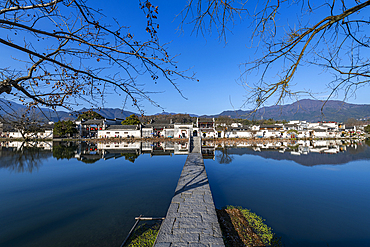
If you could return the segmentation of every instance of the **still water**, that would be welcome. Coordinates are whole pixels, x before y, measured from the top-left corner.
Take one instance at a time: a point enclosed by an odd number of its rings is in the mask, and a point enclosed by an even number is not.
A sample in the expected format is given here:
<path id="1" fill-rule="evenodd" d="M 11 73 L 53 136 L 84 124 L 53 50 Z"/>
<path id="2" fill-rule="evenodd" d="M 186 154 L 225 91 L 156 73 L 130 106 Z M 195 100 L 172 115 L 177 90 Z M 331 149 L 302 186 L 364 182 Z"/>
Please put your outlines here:
<path id="1" fill-rule="evenodd" d="M 300 148 L 283 152 L 275 148 L 255 151 L 251 148 L 231 148 L 216 150 L 215 160 L 205 160 L 206 168 L 216 207 L 220 208 L 229 205 L 238 205 L 252 210 L 265 219 L 267 223 L 282 240 L 284 246 L 370 246 L 370 148 L 364 143 L 346 145 L 344 152 L 333 153 L 323 151 L 340 147 L 332 145 L 311 148 L 316 149 L 322 148 L 323 152 L 313 152 Z"/>
<path id="2" fill-rule="evenodd" d="M 141 215 L 150 216 L 165 216 L 187 155 L 174 155 L 170 152 L 162 151 L 163 156 L 150 153 L 142 153 L 128 152 L 136 149 L 127 150 L 111 149 L 110 153 L 105 152 L 105 156 L 113 157 L 109 159 L 96 159 L 99 155 L 99 149 L 95 151 L 96 145 L 90 145 L 78 146 L 79 151 L 66 147 L 61 151 L 59 146 L 54 144 L 54 153 L 50 150 L 33 150 L 29 147 L 18 153 L 12 148 L 2 148 L 0 163 L 0 246 L 120 246 L 135 221 L 134 217 Z M 79 158 L 69 158 L 73 154 Z M 60 150 L 56 154 L 55 149 Z M 21 166 L 18 161 L 22 162 Z"/>
<path id="3" fill-rule="evenodd" d="M 3 142 L 0 148 L 0 246 L 120 246 L 134 222 L 134 217 L 141 215 L 150 216 L 165 216 L 188 152 L 187 143 L 125 143 L 40 143 L 28 144 Z M 370 148 L 363 142 L 342 145 L 338 143 L 305 143 L 298 145 L 280 143 L 275 145 L 249 146 L 205 143 L 203 148 L 206 168 L 215 203 L 217 208 L 232 205 L 248 208 L 265 218 L 267 223 L 282 240 L 285 246 L 370 246 L 370 210 Z"/>

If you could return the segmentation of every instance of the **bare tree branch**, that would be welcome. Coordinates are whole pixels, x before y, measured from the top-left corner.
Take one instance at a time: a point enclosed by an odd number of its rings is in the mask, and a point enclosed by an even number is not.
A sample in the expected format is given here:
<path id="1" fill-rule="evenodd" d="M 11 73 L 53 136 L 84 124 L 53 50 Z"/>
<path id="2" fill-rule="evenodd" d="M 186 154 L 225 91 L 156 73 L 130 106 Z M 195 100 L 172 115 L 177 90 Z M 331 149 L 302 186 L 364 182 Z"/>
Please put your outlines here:
<path id="1" fill-rule="evenodd" d="M 149 78 L 155 82 L 161 79 L 170 83 L 185 98 L 175 82 L 177 78 L 194 79 L 193 75 L 187 75 L 187 71 L 182 71 L 178 69 L 173 57 L 168 54 L 166 46 L 161 44 L 157 35 L 159 26 L 155 21 L 158 14 L 158 7 L 151 4 L 148 0 L 140 1 L 138 7 L 142 9 L 147 21 L 146 31 L 149 39 L 142 41 L 136 40 L 125 26 L 108 24 L 104 24 L 105 17 L 99 11 L 87 6 L 85 0 L 26 0 L 14 1 L 6 0 L 0 4 L 0 46 L 14 49 L 15 67 L 0 68 L 0 94 L 4 93 L 11 94 L 30 107 L 35 107 L 39 104 L 53 108 L 60 107 L 71 109 L 74 101 L 82 100 L 94 104 L 104 100 L 108 92 L 114 92 L 118 95 L 122 95 L 122 101 L 126 102 L 127 96 L 141 112 L 140 101 L 147 100 L 156 106 L 160 106 L 150 98 L 150 93 L 144 89 Z M 28 55 L 28 61 L 24 59 L 24 55 Z"/>

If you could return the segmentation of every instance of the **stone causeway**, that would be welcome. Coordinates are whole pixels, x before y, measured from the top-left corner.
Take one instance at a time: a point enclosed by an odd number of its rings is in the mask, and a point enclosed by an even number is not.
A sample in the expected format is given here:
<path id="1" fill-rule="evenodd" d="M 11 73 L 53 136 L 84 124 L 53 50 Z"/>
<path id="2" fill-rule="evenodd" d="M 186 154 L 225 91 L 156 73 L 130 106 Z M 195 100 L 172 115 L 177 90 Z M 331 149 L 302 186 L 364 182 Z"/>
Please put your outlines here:
<path id="1" fill-rule="evenodd" d="M 192 151 L 188 156 L 184 166 L 173 197 L 167 213 L 166 217 L 161 226 L 154 247 L 178 247 L 183 246 L 196 247 L 200 246 L 209 247 L 225 247 L 218 221 L 212 196 L 200 148 L 200 138 L 194 137 Z"/>

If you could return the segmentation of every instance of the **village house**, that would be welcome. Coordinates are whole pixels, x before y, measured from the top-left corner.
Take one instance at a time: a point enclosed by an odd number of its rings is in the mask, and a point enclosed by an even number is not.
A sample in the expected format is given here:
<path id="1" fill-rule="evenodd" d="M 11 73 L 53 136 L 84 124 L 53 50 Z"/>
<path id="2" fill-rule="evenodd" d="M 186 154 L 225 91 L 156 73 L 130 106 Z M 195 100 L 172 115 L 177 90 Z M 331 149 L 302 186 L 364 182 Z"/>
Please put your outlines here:
<path id="1" fill-rule="evenodd" d="M 171 118 L 170 120 L 152 120 L 147 124 L 143 124 L 142 129 L 142 137 L 167 137 L 171 138 L 174 137 L 174 125 Z"/>
<path id="2" fill-rule="evenodd" d="M 82 119 L 81 121 L 75 121 L 76 126 L 80 137 L 87 138 L 93 138 L 98 136 L 98 130 L 102 130 L 106 128 L 109 124 L 109 120 L 103 119 L 90 119 L 86 120 Z"/>
<path id="3" fill-rule="evenodd" d="M 196 136 L 198 135 L 201 136 L 203 138 L 213 138 L 218 137 L 218 135 L 215 129 L 215 119 L 213 118 L 197 118 L 196 129 L 195 127 L 193 132 L 195 137 Z"/>
<path id="4" fill-rule="evenodd" d="M 111 125 L 102 130 L 98 129 L 98 137 L 101 138 L 141 138 L 141 126 L 140 124 L 138 125 Z"/>
<path id="5" fill-rule="evenodd" d="M 35 128 L 33 128 L 39 130 L 36 132 L 32 132 L 18 128 L 14 127 L 9 124 L 0 123 L 0 137 L 9 138 L 28 138 L 49 139 L 53 139 L 53 130 L 54 126 L 52 121 L 48 123 L 32 123 L 30 124 L 35 124 Z"/>
<path id="6" fill-rule="evenodd" d="M 262 125 L 259 127 L 259 131 L 257 132 L 255 136 L 257 137 L 268 138 L 279 138 L 283 137 L 284 129 L 284 128 L 283 124 L 273 124 L 271 125 Z"/>
<path id="7" fill-rule="evenodd" d="M 253 133 L 250 128 L 249 126 L 245 125 L 243 126 L 233 127 L 229 127 L 225 132 L 225 137 L 230 138 L 249 138 L 253 137 Z"/>
<path id="8" fill-rule="evenodd" d="M 188 138 L 193 135 L 194 130 L 193 125 L 193 123 L 175 123 L 174 126 L 174 137 Z"/>

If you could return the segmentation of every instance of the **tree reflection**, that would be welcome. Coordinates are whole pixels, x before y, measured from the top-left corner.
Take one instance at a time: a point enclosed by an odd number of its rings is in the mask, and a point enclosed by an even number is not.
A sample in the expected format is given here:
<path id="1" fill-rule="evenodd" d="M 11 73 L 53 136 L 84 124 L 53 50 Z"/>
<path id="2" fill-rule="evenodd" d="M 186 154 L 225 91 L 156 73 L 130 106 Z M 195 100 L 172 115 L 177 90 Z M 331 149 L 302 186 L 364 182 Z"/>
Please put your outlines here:
<path id="1" fill-rule="evenodd" d="M 370 146 L 370 139 L 368 137 L 365 141 L 365 144 L 369 146 Z"/>
<path id="2" fill-rule="evenodd" d="M 75 153 L 76 153 L 78 147 L 76 144 L 76 143 L 71 142 L 61 143 L 56 144 L 56 142 L 53 146 L 53 158 L 54 156 L 57 160 L 62 159 L 68 159 L 68 160 L 75 157 Z"/>
<path id="3" fill-rule="evenodd" d="M 222 148 L 224 149 L 219 149 L 217 153 L 216 158 L 218 162 L 218 163 L 223 164 L 228 164 L 232 162 L 233 158 L 233 157 L 229 155 L 228 150 L 228 148 Z"/>
<path id="4" fill-rule="evenodd" d="M 83 157 L 82 157 L 77 160 L 81 161 L 86 164 L 92 164 L 98 161 L 99 159 L 100 161 L 100 158 L 94 159 L 90 159 Z"/>
<path id="5" fill-rule="evenodd" d="M 140 154 L 134 153 L 122 153 L 121 155 L 126 158 L 124 159 L 127 160 L 133 163 L 134 163 L 137 158 L 139 155 Z"/>
<path id="6" fill-rule="evenodd" d="M 12 171 L 19 173 L 27 172 L 31 173 L 34 171 L 39 169 L 43 163 L 43 160 L 50 157 L 50 153 L 43 148 L 37 147 L 37 143 L 32 143 L 34 144 L 24 142 L 17 147 L 2 147 L 1 152 L 1 157 L 0 168 L 6 168 Z"/>

